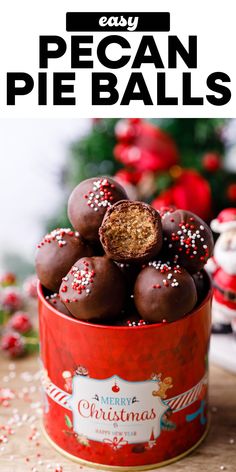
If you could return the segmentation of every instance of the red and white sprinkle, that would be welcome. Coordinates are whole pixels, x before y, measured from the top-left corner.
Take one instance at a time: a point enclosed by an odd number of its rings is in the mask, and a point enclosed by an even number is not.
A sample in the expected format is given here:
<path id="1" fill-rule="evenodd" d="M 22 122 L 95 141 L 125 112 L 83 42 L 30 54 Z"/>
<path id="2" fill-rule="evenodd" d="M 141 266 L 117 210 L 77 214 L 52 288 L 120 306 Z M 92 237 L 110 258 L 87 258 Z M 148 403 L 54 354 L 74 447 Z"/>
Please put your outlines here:
<path id="1" fill-rule="evenodd" d="M 65 234 L 67 236 L 79 238 L 79 234 L 77 231 L 73 231 L 69 228 L 58 228 L 49 233 L 48 233 L 38 245 L 38 248 L 40 248 L 46 244 L 49 244 L 53 242 L 57 242 L 59 247 L 64 247 L 67 243 L 65 238 Z"/>
<path id="2" fill-rule="evenodd" d="M 128 320 L 126 324 L 128 327 L 132 327 L 143 326 L 147 324 L 143 319 L 141 319 L 137 321 Z"/>
<path id="3" fill-rule="evenodd" d="M 164 263 L 161 261 L 153 261 L 148 263 L 148 267 L 153 267 L 161 273 L 164 277 L 162 281 L 164 287 L 169 287 L 169 286 L 173 287 L 177 287 L 179 286 L 179 282 L 177 280 L 174 276 L 174 274 L 182 273 L 181 272 L 180 266 L 176 263 L 173 267 L 170 262 L 166 262 Z M 153 284 L 153 288 L 161 288 L 161 284 L 155 284 L 154 286 Z"/>
<path id="4" fill-rule="evenodd" d="M 114 199 L 112 190 L 115 188 L 115 185 L 109 182 L 107 178 L 103 178 L 105 179 L 99 179 L 93 182 L 92 188 L 93 189 L 87 193 L 89 194 L 85 194 L 84 197 L 87 201 L 87 205 L 91 208 L 96 212 L 101 208 L 105 208 L 110 207 L 113 203 Z"/>
<path id="5" fill-rule="evenodd" d="M 205 229 L 203 225 L 196 226 L 195 220 L 192 216 L 187 223 L 183 221 L 179 223 L 179 230 L 176 232 L 172 232 L 171 239 L 172 243 L 169 243 L 169 248 L 173 247 L 173 243 L 178 243 L 178 250 L 181 254 L 183 252 L 191 259 L 196 258 L 199 254 L 199 250 L 201 251 L 200 260 L 206 261 L 209 256 L 208 246 L 205 244 L 199 244 L 199 242 L 205 243 L 204 233 Z M 178 253 L 175 258 L 178 259 Z M 203 250 L 203 255 L 201 254 Z"/>
<path id="6" fill-rule="evenodd" d="M 84 292 L 88 295 L 91 291 L 91 285 L 93 284 L 95 275 L 95 271 L 94 270 L 90 270 L 87 264 L 88 263 L 84 263 L 84 269 L 79 269 L 77 266 L 73 266 L 71 270 L 71 274 L 73 275 L 72 287 L 73 291 L 74 289 L 78 295 L 82 294 Z M 63 286 L 64 291 L 67 291 L 67 285 Z"/>

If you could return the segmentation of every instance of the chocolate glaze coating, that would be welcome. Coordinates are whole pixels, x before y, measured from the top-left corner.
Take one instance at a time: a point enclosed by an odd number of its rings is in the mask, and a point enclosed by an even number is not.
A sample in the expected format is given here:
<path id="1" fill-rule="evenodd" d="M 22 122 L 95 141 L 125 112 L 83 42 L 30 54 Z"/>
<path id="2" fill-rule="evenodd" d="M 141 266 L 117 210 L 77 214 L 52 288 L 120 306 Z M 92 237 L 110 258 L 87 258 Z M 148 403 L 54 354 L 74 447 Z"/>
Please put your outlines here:
<path id="1" fill-rule="evenodd" d="M 126 292 L 124 279 L 122 274 L 118 267 L 110 260 L 106 257 L 86 257 L 77 261 L 68 273 L 64 278 L 60 288 L 60 297 L 62 301 L 73 315 L 80 320 L 95 321 L 103 320 L 107 318 L 110 321 L 115 319 L 120 313 L 124 304 Z"/>
<path id="2" fill-rule="evenodd" d="M 129 263 L 123 263 L 115 262 L 115 263 L 119 268 L 124 276 L 124 277 L 126 284 L 127 291 L 127 295 L 130 299 L 130 295 L 133 294 L 134 284 L 139 272 L 141 271 L 142 265 Z"/>
<path id="3" fill-rule="evenodd" d="M 197 305 L 200 305 L 206 296 L 209 290 L 209 279 L 205 271 L 206 270 L 202 270 L 192 275 L 193 279 L 194 280 L 197 292 L 198 302 L 197 300 Z"/>
<path id="4" fill-rule="evenodd" d="M 121 263 L 130 263 L 134 262 L 138 263 L 145 262 L 155 257 L 161 249 L 162 245 L 162 228 L 160 215 L 156 210 L 146 203 L 135 201 L 119 201 L 107 210 L 101 226 L 99 230 L 100 240 L 106 254 L 110 258 Z M 125 213 L 127 218 L 125 221 Z"/>
<path id="5" fill-rule="evenodd" d="M 58 292 L 62 279 L 67 273 L 71 267 L 79 258 L 92 255 L 93 251 L 91 247 L 82 240 L 78 232 L 74 232 L 69 228 L 54 229 L 50 234 L 47 234 L 38 246 L 35 259 L 36 271 L 38 277 L 42 285 L 53 292 Z"/>
<path id="6" fill-rule="evenodd" d="M 195 285 L 192 277 L 185 269 L 177 265 L 172 264 L 168 262 L 157 261 L 149 262 L 148 266 L 141 271 L 136 281 L 134 289 L 134 299 L 136 307 L 140 315 L 143 319 L 152 323 L 171 322 L 183 317 L 193 309 L 197 301 L 197 294 Z"/>
<path id="7" fill-rule="evenodd" d="M 109 177 L 96 177 L 85 180 L 75 187 L 69 198 L 68 205 L 68 216 L 74 228 L 79 231 L 79 232 L 83 238 L 89 241 L 99 241 L 98 231 L 106 211 L 111 205 L 120 200 L 123 200 L 128 198 L 125 191 L 122 186 Z"/>
<path id="8" fill-rule="evenodd" d="M 189 211 L 179 209 L 174 211 L 165 213 L 162 218 L 163 232 L 163 248 L 170 254 L 172 254 L 174 261 L 187 269 L 191 273 L 196 273 L 202 269 L 213 252 L 214 243 L 212 233 L 207 224 L 200 218 L 191 212 Z"/>
<path id="9" fill-rule="evenodd" d="M 46 295 L 45 298 L 50 305 L 60 312 L 71 317 L 71 314 L 64 304 L 62 302 L 58 293 L 52 293 L 54 294 Z"/>
<path id="10" fill-rule="evenodd" d="M 132 295 L 128 294 L 126 298 L 124 306 L 122 311 L 118 317 L 113 324 L 116 326 L 127 326 L 130 324 L 127 322 L 134 323 L 132 322 L 138 323 L 140 320 L 140 316 L 138 312 L 134 303 L 134 297 L 132 293 Z M 132 324 L 129 325 L 132 326 Z"/>

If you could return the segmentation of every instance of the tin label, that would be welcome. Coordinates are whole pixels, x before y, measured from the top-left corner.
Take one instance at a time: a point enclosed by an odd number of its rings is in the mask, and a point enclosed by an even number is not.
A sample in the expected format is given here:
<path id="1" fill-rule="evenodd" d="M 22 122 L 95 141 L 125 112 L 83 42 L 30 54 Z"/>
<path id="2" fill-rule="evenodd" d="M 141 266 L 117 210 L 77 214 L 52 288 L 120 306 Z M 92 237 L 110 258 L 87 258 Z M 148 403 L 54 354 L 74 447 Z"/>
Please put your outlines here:
<path id="1" fill-rule="evenodd" d="M 131 382 L 124 380 L 116 375 L 106 379 L 99 380 L 83 376 L 74 376 L 73 381 L 72 394 L 69 400 L 69 405 L 72 411 L 73 417 L 73 428 L 76 433 L 84 436 L 91 440 L 113 444 L 115 440 L 117 448 L 127 444 L 155 441 L 161 433 L 161 418 L 168 407 L 157 393 L 158 389 L 158 383 L 154 380 Z"/>

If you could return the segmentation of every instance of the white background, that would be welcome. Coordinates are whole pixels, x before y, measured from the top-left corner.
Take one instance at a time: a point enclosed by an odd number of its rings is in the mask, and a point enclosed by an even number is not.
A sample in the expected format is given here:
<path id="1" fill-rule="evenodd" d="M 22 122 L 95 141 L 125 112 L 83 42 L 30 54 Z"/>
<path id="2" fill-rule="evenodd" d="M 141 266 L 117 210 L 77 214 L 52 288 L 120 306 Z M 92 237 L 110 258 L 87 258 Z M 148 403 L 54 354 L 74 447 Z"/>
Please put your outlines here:
<path id="1" fill-rule="evenodd" d="M 235 117 L 236 101 L 235 79 L 236 73 L 234 47 L 236 43 L 235 22 L 235 6 L 233 1 L 227 2 L 213 0 L 193 2 L 188 0 L 172 0 L 143 2 L 122 0 L 117 3 L 102 0 L 81 2 L 77 0 L 43 0 L 39 1 L 25 0 L 16 1 L 8 0 L 1 9 L 0 26 L 0 116 L 5 117 L 95 117 L 132 116 L 154 117 L 158 116 L 165 117 L 199 117 Z M 205 101 L 205 106 L 145 106 L 140 102 L 131 103 L 131 106 L 91 106 L 91 70 L 78 70 L 75 91 L 78 106 L 52 106 L 52 71 L 70 71 L 70 34 L 65 31 L 66 19 L 64 14 L 68 11 L 115 11 L 171 11 L 171 27 L 170 34 L 177 35 L 187 48 L 188 35 L 198 35 L 198 70 L 192 70 L 193 79 L 192 83 L 193 93 L 204 97 L 208 92 L 206 82 L 208 75 L 216 71 L 222 71 L 230 75 L 232 96 L 231 100 L 227 105 L 218 107 L 211 105 Z M 48 72 L 49 106 L 37 106 L 37 80 L 39 52 L 38 37 L 45 34 L 62 36 L 67 42 L 68 47 L 64 58 L 50 61 Z M 35 82 L 34 91 L 28 96 L 18 97 L 16 106 L 6 106 L 6 71 L 23 71 L 33 75 Z M 181 103 L 181 72 L 188 70 L 181 59 L 176 70 L 167 71 L 167 94 L 178 96 Z M 142 70 L 154 102 L 156 101 L 156 71 L 153 65 L 143 65 Z M 118 78 L 118 90 L 122 98 L 130 73 L 131 60 L 127 66 L 115 72 Z M 168 33 L 156 33 L 155 38 L 164 63 L 167 64 L 167 41 Z M 96 61 L 96 47 L 98 40 L 108 33 L 95 33 L 93 49 L 94 71 L 108 71 Z M 132 59 L 143 33 L 125 33 L 126 38 L 132 43 Z M 118 48 L 111 54 L 118 54 Z"/>
<path id="2" fill-rule="evenodd" d="M 49 217 L 54 216 L 61 211 L 60 207 L 65 201 L 64 193 L 59 182 L 61 167 L 66 165 L 69 158 L 69 147 L 73 141 L 79 139 L 84 132 L 89 128 L 89 122 L 85 120 L 36 120 L 22 119 L 0 120 L 0 274 L 3 269 L 3 262 L 6 254 L 20 254 L 22 258 L 26 258 L 32 264 L 36 246 L 45 232 L 46 221 Z"/>

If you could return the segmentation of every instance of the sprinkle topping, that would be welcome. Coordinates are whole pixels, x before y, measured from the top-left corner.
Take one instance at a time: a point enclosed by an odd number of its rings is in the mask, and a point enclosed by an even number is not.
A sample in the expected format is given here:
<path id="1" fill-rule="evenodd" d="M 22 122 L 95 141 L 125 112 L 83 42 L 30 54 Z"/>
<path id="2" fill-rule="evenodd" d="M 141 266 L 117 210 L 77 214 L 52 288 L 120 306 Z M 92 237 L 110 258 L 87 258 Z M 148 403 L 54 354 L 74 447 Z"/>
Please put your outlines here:
<path id="1" fill-rule="evenodd" d="M 70 272 L 72 276 L 72 281 L 71 285 L 72 289 L 76 292 L 76 295 L 80 295 L 84 293 L 85 293 L 87 297 L 91 291 L 91 285 L 93 284 L 95 275 L 96 275 L 94 270 L 90 270 L 88 264 L 89 266 L 88 262 L 83 262 L 85 268 L 81 269 L 76 266 L 73 266 Z M 64 284 L 61 290 L 61 291 L 66 292 L 67 292 L 68 288 L 68 284 Z M 76 302 L 78 298 L 74 298 L 71 300 L 66 300 L 67 302 L 71 301 Z"/>
<path id="2" fill-rule="evenodd" d="M 49 295 L 48 295 L 45 297 L 47 301 L 51 301 L 52 303 L 56 305 L 58 300 L 60 300 L 59 294 L 58 293 L 54 293 Z"/>
<path id="3" fill-rule="evenodd" d="M 77 231 L 73 231 L 69 228 L 58 228 L 49 233 L 48 233 L 38 245 L 38 248 L 40 248 L 46 244 L 50 244 L 51 242 L 56 241 L 57 242 L 59 247 L 64 247 L 67 243 L 68 242 L 64 239 L 65 235 L 72 237 L 73 236 L 77 238 L 79 238 L 79 234 Z"/>
<path id="4" fill-rule="evenodd" d="M 181 269 L 179 265 L 177 264 L 173 266 L 172 267 L 170 262 L 166 262 L 164 263 L 161 261 L 153 261 L 148 263 L 148 266 L 153 267 L 157 270 L 162 274 L 163 274 L 163 278 L 162 282 L 164 287 L 175 287 L 179 286 L 179 283 L 176 278 L 174 274 L 181 274 Z M 159 289 L 162 287 L 160 283 L 152 285 L 152 288 L 157 289 L 155 288 Z"/>
<path id="5" fill-rule="evenodd" d="M 169 215 L 175 211 L 175 208 L 173 207 L 163 206 L 165 207 L 161 207 L 158 211 L 162 219 L 163 219 L 168 215 Z"/>
<path id="6" fill-rule="evenodd" d="M 127 326 L 130 327 L 143 326 L 147 324 L 147 322 L 142 319 L 141 319 L 137 321 L 128 320 L 126 323 Z"/>
<path id="7" fill-rule="evenodd" d="M 179 223 L 179 228 L 177 232 L 172 232 L 171 237 L 171 242 L 169 242 L 169 248 L 172 248 L 173 244 L 177 243 L 178 247 L 178 252 L 180 253 L 184 252 L 191 260 L 199 256 L 199 251 L 201 251 L 200 260 L 203 261 L 207 260 L 209 256 L 209 252 L 207 244 L 205 242 L 204 234 L 205 229 L 203 225 L 197 226 L 195 220 L 192 216 L 189 220 L 189 223 L 183 221 Z M 178 259 L 178 254 L 175 258 Z"/>
<path id="8" fill-rule="evenodd" d="M 84 198 L 87 199 L 87 205 L 91 208 L 96 212 L 98 211 L 100 207 L 106 208 L 112 206 L 112 205 L 114 198 L 112 194 L 112 191 L 115 187 L 115 185 L 109 182 L 107 178 L 103 178 L 105 179 L 99 179 L 93 182 L 93 186 L 91 191 L 89 191 L 89 193 L 84 195 Z"/>

